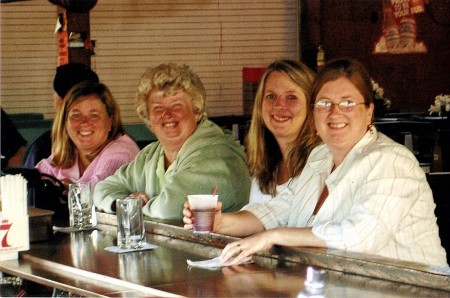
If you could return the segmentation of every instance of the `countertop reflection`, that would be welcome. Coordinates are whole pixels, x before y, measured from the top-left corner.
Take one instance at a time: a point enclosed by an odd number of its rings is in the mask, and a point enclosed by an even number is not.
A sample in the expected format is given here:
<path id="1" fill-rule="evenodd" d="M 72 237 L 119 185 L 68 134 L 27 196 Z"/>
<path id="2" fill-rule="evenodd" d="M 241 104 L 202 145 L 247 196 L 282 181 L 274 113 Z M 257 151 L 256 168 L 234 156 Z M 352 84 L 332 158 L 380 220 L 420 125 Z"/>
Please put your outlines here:
<path id="1" fill-rule="evenodd" d="M 21 253 L 19 260 L 0 262 L 0 271 L 8 270 L 25 278 L 32 279 L 68 290 L 72 292 L 87 296 L 96 294 L 117 297 L 124 296 L 163 296 L 178 295 L 192 297 L 215 297 L 258 296 L 295 297 L 304 287 L 307 265 L 278 258 L 260 256 L 255 258 L 255 263 L 232 267 L 226 267 L 212 270 L 192 268 L 187 265 L 186 259 L 201 260 L 217 256 L 221 248 L 149 232 L 146 236 L 148 242 L 159 246 L 155 249 L 136 252 L 118 254 L 105 251 L 105 247 L 116 245 L 115 227 L 111 226 L 100 230 L 71 233 L 56 233 L 52 241 L 32 244 L 30 250 Z M 383 297 L 406 297 L 416 296 L 441 297 L 449 292 L 329 270 L 325 274 L 325 297 L 353 297 L 360 296 Z M 166 232 L 170 234 L 175 232 L 166 227 Z M 205 237 L 214 241 L 214 234 Z"/>

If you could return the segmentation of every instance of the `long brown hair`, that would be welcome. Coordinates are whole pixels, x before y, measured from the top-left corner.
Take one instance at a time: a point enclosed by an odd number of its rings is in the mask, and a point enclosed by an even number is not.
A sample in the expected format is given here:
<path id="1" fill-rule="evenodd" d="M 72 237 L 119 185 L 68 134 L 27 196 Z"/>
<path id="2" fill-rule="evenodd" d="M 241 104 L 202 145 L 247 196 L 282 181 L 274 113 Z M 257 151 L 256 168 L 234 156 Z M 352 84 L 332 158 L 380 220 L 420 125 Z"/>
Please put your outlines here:
<path id="1" fill-rule="evenodd" d="M 86 81 L 73 86 L 65 97 L 61 109 L 57 112 L 52 129 L 52 150 L 53 158 L 51 162 L 52 166 L 56 167 L 69 168 L 74 165 L 77 155 L 77 151 L 75 145 L 70 138 L 66 129 L 66 125 L 68 114 L 72 107 L 84 97 L 93 94 L 97 96 L 105 106 L 108 116 L 112 118 L 111 130 L 105 143 L 89 155 L 88 158 L 91 162 L 111 141 L 116 139 L 125 133 L 121 119 L 119 106 L 113 97 L 110 91 L 104 84 Z"/>
<path id="2" fill-rule="evenodd" d="M 256 93 L 250 129 L 246 139 L 246 146 L 248 158 L 248 164 L 251 174 L 257 181 L 263 193 L 274 195 L 276 194 L 277 176 L 279 169 L 279 165 L 282 160 L 282 153 L 273 135 L 265 126 L 261 112 L 266 81 L 269 75 L 273 72 L 281 72 L 285 74 L 297 85 L 303 90 L 307 99 L 310 97 L 312 82 L 314 78 L 314 72 L 304 64 L 290 60 L 277 60 L 268 66 L 263 75 Z M 318 142 L 315 132 L 312 114 L 307 106 L 308 110 L 305 121 L 298 135 L 292 144 L 288 148 L 287 157 L 289 170 L 293 177 L 300 174 L 306 162 L 308 155 Z"/>

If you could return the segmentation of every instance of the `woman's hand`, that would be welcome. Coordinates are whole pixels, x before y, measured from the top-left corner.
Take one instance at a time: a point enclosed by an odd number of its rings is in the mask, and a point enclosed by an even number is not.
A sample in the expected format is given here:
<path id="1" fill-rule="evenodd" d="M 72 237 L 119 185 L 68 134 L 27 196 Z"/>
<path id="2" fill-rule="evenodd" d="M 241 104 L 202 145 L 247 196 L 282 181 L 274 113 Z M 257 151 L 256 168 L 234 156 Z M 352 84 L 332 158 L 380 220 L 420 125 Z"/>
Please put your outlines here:
<path id="1" fill-rule="evenodd" d="M 249 237 L 230 243 L 224 248 L 220 257 L 222 262 L 229 262 L 226 264 L 234 265 L 238 264 L 247 257 L 259 252 L 267 251 L 273 247 L 273 245 L 292 246 L 327 247 L 326 242 L 316 236 L 312 232 L 312 228 L 277 227 L 279 228 L 276 228 L 257 233 Z"/>
<path id="2" fill-rule="evenodd" d="M 183 215 L 184 229 L 193 229 L 193 220 L 192 215 L 193 215 L 190 209 L 189 202 L 185 200 L 184 207 L 184 208 L 182 212 Z M 214 222 L 214 226 L 213 231 L 217 231 L 219 229 L 221 221 L 222 215 L 221 209 L 222 207 L 222 202 L 218 201 L 216 206 Z"/>
<path id="3" fill-rule="evenodd" d="M 259 252 L 266 251 L 272 248 L 273 244 L 272 237 L 272 230 L 268 230 L 240 240 L 230 243 L 224 248 L 220 257 L 222 262 L 231 265 L 236 265 L 242 262 L 246 258 L 255 254 Z"/>
<path id="4" fill-rule="evenodd" d="M 137 197 L 141 199 L 142 206 L 143 206 L 149 201 L 148 197 L 145 193 L 139 192 L 135 192 L 128 195 L 131 197 Z"/>

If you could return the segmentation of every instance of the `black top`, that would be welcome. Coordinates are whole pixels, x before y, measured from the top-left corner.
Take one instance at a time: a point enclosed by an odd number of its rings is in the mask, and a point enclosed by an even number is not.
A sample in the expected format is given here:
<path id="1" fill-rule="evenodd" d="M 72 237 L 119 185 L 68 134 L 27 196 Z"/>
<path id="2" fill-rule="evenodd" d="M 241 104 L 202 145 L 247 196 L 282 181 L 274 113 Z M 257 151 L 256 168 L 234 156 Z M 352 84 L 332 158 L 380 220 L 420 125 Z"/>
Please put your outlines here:
<path id="1" fill-rule="evenodd" d="M 6 167 L 10 158 L 14 156 L 21 146 L 26 146 L 27 142 L 19 132 L 10 118 L 4 111 L 1 107 L 1 153 L 2 157 L 1 162 L 1 167 L 2 169 Z"/>
<path id="2" fill-rule="evenodd" d="M 51 135 L 51 129 L 43 133 L 34 140 L 29 146 L 26 151 L 23 159 L 23 163 L 24 167 L 29 168 L 34 168 L 38 162 L 43 159 L 48 158 L 51 154 L 51 148 L 52 144 Z"/>

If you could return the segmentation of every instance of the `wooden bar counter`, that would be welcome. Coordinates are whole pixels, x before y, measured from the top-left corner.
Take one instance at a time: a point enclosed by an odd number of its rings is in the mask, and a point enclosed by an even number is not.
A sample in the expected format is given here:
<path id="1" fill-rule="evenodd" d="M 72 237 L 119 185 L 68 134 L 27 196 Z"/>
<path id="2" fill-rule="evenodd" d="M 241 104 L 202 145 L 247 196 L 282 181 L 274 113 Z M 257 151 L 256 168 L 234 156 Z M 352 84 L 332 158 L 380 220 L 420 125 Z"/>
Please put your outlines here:
<path id="1" fill-rule="evenodd" d="M 72 233 L 55 233 L 51 241 L 32 243 L 29 251 L 21 252 L 18 260 L 0 261 L 0 271 L 49 287 L 56 288 L 83 296 L 130 297 L 174 297 L 178 296 L 197 297 L 295 297 L 303 290 L 308 265 L 325 268 L 325 297 L 450 297 L 450 270 L 440 269 L 389 260 L 322 249 L 292 249 L 277 247 L 270 252 L 254 256 L 254 263 L 211 270 L 188 267 L 186 260 L 204 260 L 218 256 L 222 248 L 234 238 L 212 233 L 199 235 L 176 226 L 154 221 L 146 221 L 147 241 L 159 246 L 152 250 L 119 254 L 108 252 L 103 248 L 116 245 L 115 216 L 98 213 L 99 225 L 97 230 Z"/>

